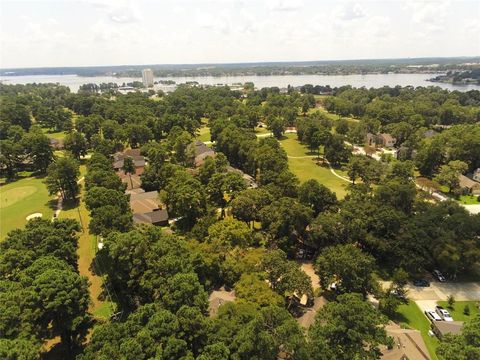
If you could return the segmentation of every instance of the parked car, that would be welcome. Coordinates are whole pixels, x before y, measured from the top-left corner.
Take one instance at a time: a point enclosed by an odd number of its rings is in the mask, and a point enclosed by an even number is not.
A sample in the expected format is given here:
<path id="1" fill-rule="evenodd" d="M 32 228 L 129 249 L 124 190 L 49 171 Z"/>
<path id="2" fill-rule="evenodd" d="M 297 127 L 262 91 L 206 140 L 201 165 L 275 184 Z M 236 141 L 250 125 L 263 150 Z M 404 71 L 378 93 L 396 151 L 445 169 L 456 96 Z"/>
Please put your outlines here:
<path id="1" fill-rule="evenodd" d="M 435 311 L 431 310 L 427 310 L 426 309 L 425 314 L 430 321 L 442 321 L 442 319 Z"/>
<path id="2" fill-rule="evenodd" d="M 453 321 L 453 319 L 447 310 L 445 309 L 441 306 L 436 306 L 436 313 L 445 321 Z"/>
<path id="3" fill-rule="evenodd" d="M 439 270 L 435 269 L 433 272 L 433 274 L 437 279 L 437 280 L 441 282 L 445 282 L 446 280 L 446 279 L 443 275 Z"/>
<path id="4" fill-rule="evenodd" d="M 403 300 L 407 300 L 407 298 L 404 291 L 400 291 L 397 289 L 393 289 L 390 293 L 390 294 L 399 299 Z"/>
<path id="5" fill-rule="evenodd" d="M 428 280 L 424 279 L 418 279 L 413 281 L 413 285 L 419 287 L 428 287 L 430 286 L 430 282 Z"/>

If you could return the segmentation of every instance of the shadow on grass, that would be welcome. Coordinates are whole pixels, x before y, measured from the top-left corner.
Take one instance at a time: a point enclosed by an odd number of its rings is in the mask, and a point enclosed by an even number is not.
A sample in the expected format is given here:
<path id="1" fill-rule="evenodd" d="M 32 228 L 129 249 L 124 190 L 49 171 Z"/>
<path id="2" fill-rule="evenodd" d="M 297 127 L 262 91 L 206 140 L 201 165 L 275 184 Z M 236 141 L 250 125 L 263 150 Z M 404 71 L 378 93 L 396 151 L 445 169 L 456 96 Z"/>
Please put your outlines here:
<path id="1" fill-rule="evenodd" d="M 74 200 L 68 199 L 69 200 L 64 200 L 62 205 L 63 209 L 63 211 L 66 211 L 71 210 L 77 208 L 80 204 L 80 202 L 78 198 Z"/>

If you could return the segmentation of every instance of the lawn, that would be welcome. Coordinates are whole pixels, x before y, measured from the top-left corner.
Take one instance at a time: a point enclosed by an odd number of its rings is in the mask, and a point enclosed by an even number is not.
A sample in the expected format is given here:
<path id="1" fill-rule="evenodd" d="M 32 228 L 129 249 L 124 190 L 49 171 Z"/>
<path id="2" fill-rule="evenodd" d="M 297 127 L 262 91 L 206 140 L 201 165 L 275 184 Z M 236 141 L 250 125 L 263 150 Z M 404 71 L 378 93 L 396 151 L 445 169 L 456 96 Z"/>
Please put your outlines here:
<path id="1" fill-rule="evenodd" d="M 42 213 L 44 219 L 51 219 L 53 215 L 53 209 L 50 202 L 54 199 L 49 195 L 46 186 L 43 182 L 45 178 L 30 177 L 26 177 L 10 183 L 3 184 L 0 188 L 0 240 L 4 239 L 8 232 L 17 228 L 23 228 L 27 221 L 26 217 L 33 213 Z"/>
<path id="2" fill-rule="evenodd" d="M 59 140 L 63 140 L 65 138 L 66 134 L 66 133 L 62 131 L 63 132 L 50 132 L 50 130 L 44 129 L 42 129 L 42 130 L 47 137 Z"/>
<path id="3" fill-rule="evenodd" d="M 81 224 L 82 230 L 80 234 L 77 253 L 79 257 L 78 262 L 79 270 L 80 274 L 87 277 L 90 283 L 90 291 L 92 303 L 89 310 L 97 317 L 108 319 L 112 312 L 113 304 L 107 301 L 100 300 L 99 297 L 102 291 L 102 277 L 93 274 L 90 270 L 95 254 L 97 246 L 97 238 L 93 235 L 89 234 L 88 227 L 90 219 L 89 213 L 85 206 L 83 199 L 84 195 L 84 189 L 82 188 L 80 204 L 65 203 L 64 207 L 59 216 L 60 219 L 65 218 L 75 219 Z M 80 170 L 82 177 L 85 172 L 85 165 L 81 165 Z"/>
<path id="4" fill-rule="evenodd" d="M 430 325 L 430 321 L 426 317 L 419 308 L 414 301 L 409 301 L 409 303 L 405 305 L 401 305 L 397 310 L 397 314 L 393 320 L 394 320 L 402 325 L 405 325 L 410 328 L 416 329 L 420 331 L 423 339 L 429 351 L 432 360 L 436 360 L 438 359 L 435 353 L 436 347 L 437 349 L 439 343 L 438 339 L 434 336 L 429 336 Z"/>
<path id="5" fill-rule="evenodd" d="M 460 203 L 468 205 L 475 205 L 480 204 L 479 197 L 480 199 L 480 196 L 468 195 L 461 195 L 458 200 Z"/>
<path id="6" fill-rule="evenodd" d="M 438 304 L 445 308 L 449 311 L 455 321 L 467 321 L 473 319 L 476 315 L 480 313 L 479 307 L 477 307 L 480 302 L 476 301 L 456 301 L 454 304 L 453 309 L 448 307 L 447 301 L 439 301 Z M 470 310 L 470 315 L 465 315 L 463 312 L 466 305 L 468 305 Z"/>
<path id="7" fill-rule="evenodd" d="M 204 126 L 200 128 L 197 133 L 196 139 L 202 141 L 211 141 L 210 128 L 206 126 Z"/>
<path id="8" fill-rule="evenodd" d="M 339 199 L 345 198 L 347 182 L 341 179 L 332 174 L 329 168 L 326 164 L 323 166 L 317 165 L 315 159 L 310 152 L 308 148 L 298 142 L 296 138 L 296 134 L 287 134 L 280 142 L 290 158 L 288 159 L 290 170 L 299 178 L 300 182 L 304 182 L 310 179 L 315 179 L 326 186 L 331 190 L 334 191 Z M 346 176 L 345 172 L 341 170 L 335 170 L 338 175 Z"/>
<path id="9" fill-rule="evenodd" d="M 257 134 L 263 134 L 270 133 L 270 129 L 269 131 L 266 127 L 255 127 L 254 132 Z"/>

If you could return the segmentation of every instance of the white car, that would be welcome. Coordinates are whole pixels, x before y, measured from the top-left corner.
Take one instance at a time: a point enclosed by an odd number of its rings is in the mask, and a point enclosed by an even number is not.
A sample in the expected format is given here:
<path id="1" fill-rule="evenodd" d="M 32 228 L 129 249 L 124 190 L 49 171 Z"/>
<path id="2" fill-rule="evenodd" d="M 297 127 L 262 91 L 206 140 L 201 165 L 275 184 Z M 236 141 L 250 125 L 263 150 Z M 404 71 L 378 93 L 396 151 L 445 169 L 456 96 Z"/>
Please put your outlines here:
<path id="1" fill-rule="evenodd" d="M 436 270 L 433 271 L 433 275 L 438 279 L 438 281 L 442 282 L 446 282 L 446 279 L 440 271 L 436 269 Z"/>
<path id="2" fill-rule="evenodd" d="M 430 321 L 442 321 L 442 319 L 435 311 L 431 310 L 427 310 L 426 309 L 425 314 Z"/>
<path id="3" fill-rule="evenodd" d="M 441 306 L 436 306 L 436 313 L 445 321 L 453 321 L 453 319 L 447 310 L 445 309 Z"/>

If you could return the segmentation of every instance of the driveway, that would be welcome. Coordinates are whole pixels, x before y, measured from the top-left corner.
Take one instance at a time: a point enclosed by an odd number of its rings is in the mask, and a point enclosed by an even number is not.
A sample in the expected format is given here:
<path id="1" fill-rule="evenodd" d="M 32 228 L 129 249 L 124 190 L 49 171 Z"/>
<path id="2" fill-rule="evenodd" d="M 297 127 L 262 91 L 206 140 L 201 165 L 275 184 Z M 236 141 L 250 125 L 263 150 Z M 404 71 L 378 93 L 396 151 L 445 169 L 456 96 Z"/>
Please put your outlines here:
<path id="1" fill-rule="evenodd" d="M 416 287 L 411 284 L 407 285 L 408 293 L 409 298 L 415 301 L 432 300 L 436 301 L 447 300 L 449 295 L 453 295 L 456 301 L 461 301 L 480 300 L 480 283 L 476 282 L 469 282 L 457 283 L 447 282 L 443 283 L 437 282 L 431 282 L 430 287 Z"/>

